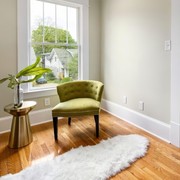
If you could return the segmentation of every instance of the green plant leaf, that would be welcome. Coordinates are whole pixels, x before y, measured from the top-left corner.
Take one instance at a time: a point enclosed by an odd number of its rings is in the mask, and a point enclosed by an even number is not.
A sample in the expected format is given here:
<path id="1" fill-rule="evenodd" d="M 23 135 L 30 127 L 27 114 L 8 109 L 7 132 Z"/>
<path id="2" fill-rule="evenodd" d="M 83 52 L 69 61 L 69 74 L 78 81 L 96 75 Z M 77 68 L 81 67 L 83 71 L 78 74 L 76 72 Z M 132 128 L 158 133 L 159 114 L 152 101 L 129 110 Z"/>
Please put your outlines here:
<path id="1" fill-rule="evenodd" d="M 20 71 L 17 75 L 13 75 L 9 74 L 8 76 L 9 77 L 3 78 L 0 80 L 0 84 L 6 81 L 7 80 L 9 80 L 8 86 L 9 88 L 13 89 L 15 85 L 23 83 L 26 83 L 34 81 L 38 79 L 45 73 L 51 72 L 52 70 L 48 68 L 38 67 L 36 66 L 38 66 L 41 59 L 40 58 L 39 56 L 38 58 L 37 58 L 35 63 L 29 66 L 28 66 Z M 33 76 L 33 77 L 27 80 L 22 80 L 24 79 L 20 78 L 24 76 Z"/>
<path id="2" fill-rule="evenodd" d="M 8 81 L 9 79 L 8 87 L 12 89 L 13 89 L 15 85 L 19 84 L 18 78 L 17 80 L 16 77 L 13 75 L 9 75 Z"/>
<path id="3" fill-rule="evenodd" d="M 0 84 L 4 82 L 10 78 L 7 78 L 9 77 L 0 79 Z"/>
<path id="4" fill-rule="evenodd" d="M 37 57 L 36 62 L 33 64 L 28 66 L 20 71 L 16 76 L 16 78 L 18 78 L 24 76 L 25 73 L 26 75 L 26 72 L 36 67 L 39 63 L 41 59 L 39 58 L 41 57 Z"/>
<path id="5" fill-rule="evenodd" d="M 51 71 L 49 68 L 35 67 L 35 68 L 27 70 L 28 71 L 24 72 L 23 76 L 29 76 L 43 74 L 48 72 L 52 72 Z"/>
<path id="6" fill-rule="evenodd" d="M 21 83 L 25 83 L 32 82 L 40 78 L 43 74 L 38 75 L 34 76 L 35 77 L 27 80 L 26 80 L 19 82 Z"/>

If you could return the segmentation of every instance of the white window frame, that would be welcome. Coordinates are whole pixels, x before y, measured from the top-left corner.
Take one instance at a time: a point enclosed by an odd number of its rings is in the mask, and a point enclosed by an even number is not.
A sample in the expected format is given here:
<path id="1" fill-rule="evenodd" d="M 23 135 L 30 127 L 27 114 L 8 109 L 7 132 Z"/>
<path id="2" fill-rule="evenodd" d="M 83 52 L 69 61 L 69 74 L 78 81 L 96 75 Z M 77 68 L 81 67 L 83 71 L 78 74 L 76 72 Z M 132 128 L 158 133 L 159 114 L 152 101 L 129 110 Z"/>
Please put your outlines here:
<path id="1" fill-rule="evenodd" d="M 29 19 L 29 12 L 30 0 L 17 0 L 17 60 L 18 58 L 17 65 L 17 70 L 19 71 L 28 65 L 29 61 L 30 47 L 28 47 L 30 43 L 28 42 L 30 42 L 29 37 L 30 39 L 29 24 L 30 26 Z M 80 49 L 81 55 L 81 60 L 79 64 L 80 74 L 80 79 L 89 79 L 89 22 L 89 0 L 45 0 L 43 1 L 52 2 L 58 2 L 66 4 L 76 4 L 80 5 L 80 41 L 81 46 Z M 52 88 L 33 90 L 29 91 L 28 84 L 29 83 L 24 83 L 23 86 L 24 94 L 24 98 L 34 98 L 38 97 L 49 96 L 57 94 L 56 91 L 56 87 Z"/>

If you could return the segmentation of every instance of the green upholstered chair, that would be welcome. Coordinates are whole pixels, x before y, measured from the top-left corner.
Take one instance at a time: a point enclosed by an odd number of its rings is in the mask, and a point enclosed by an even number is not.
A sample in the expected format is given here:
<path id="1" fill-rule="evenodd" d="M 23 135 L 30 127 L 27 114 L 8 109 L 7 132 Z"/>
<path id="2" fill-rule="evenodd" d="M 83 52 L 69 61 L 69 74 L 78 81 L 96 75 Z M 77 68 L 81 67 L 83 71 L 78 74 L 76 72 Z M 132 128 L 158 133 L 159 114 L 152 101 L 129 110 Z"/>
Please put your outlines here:
<path id="1" fill-rule="evenodd" d="M 96 137 L 99 137 L 99 116 L 101 99 L 104 86 L 102 82 L 91 80 L 78 80 L 80 81 L 75 81 L 63 83 L 57 86 L 57 92 L 59 96 L 60 102 L 60 103 L 55 106 L 52 110 L 53 121 L 54 133 L 54 137 L 56 141 L 58 138 L 58 117 L 68 117 L 68 123 L 70 126 L 71 122 L 71 117 L 76 116 L 90 115 L 94 115 L 95 124 L 96 128 Z"/>

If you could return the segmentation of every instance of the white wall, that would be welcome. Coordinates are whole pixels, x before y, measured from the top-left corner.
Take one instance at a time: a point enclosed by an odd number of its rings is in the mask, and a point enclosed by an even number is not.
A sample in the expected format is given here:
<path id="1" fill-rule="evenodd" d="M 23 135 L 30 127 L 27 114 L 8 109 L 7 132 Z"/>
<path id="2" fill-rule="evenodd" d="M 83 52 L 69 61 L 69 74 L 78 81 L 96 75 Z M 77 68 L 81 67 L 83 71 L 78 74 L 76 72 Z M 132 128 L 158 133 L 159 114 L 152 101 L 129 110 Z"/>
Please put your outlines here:
<path id="1" fill-rule="evenodd" d="M 170 133 L 171 141 L 172 143 L 177 146 L 180 147 L 180 19 L 179 21 L 180 13 L 180 1 L 178 0 L 172 0 L 172 18 L 171 29 L 172 43 L 171 70 L 171 135 Z"/>
<path id="2" fill-rule="evenodd" d="M 171 39 L 171 0 L 101 0 L 101 19 L 102 23 L 101 32 L 101 78 L 105 85 L 104 99 L 109 101 L 126 107 L 130 109 L 156 119 L 164 123 L 170 123 L 170 80 L 171 74 L 170 63 L 170 52 L 164 50 L 164 41 Z M 144 101 L 144 112 L 138 109 L 138 101 Z M 123 96 L 127 96 L 128 99 L 127 104 L 123 104 Z"/>

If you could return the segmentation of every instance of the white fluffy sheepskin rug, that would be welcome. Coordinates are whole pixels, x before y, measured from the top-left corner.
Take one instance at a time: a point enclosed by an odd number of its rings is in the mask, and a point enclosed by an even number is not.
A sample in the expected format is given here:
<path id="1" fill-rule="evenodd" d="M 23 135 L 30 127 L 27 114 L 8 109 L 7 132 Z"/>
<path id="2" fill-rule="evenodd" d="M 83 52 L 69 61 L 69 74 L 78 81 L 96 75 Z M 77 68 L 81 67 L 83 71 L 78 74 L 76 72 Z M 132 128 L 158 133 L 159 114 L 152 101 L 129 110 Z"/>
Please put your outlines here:
<path id="1" fill-rule="evenodd" d="M 112 176 L 124 169 L 130 166 L 130 164 L 139 158 L 145 156 L 149 143 L 149 141 L 145 137 L 138 135 L 134 134 L 132 135 L 119 135 L 115 137 L 111 138 L 107 140 L 102 140 L 99 144 L 91 146 L 81 147 L 77 148 L 58 156 L 53 159 L 38 163 L 27 168 L 16 174 L 12 175 L 11 174 L 1 177 L 2 180 L 6 179 L 21 180 L 103 180 L 107 179 Z"/>

